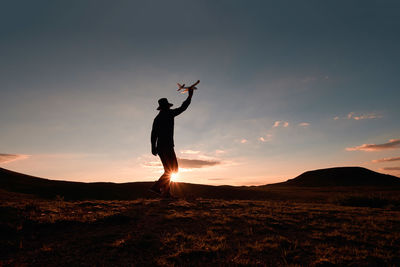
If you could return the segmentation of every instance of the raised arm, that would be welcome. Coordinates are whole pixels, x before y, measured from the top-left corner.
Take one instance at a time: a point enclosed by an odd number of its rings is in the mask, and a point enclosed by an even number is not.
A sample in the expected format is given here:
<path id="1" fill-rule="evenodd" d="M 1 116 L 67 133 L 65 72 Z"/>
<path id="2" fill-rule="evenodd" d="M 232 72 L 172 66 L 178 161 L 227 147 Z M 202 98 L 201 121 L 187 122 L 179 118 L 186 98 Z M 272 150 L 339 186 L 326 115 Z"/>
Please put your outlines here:
<path id="1" fill-rule="evenodd" d="M 193 94 L 194 89 L 189 89 L 188 94 L 188 95 L 187 99 L 183 102 L 181 106 L 177 108 L 172 110 L 175 117 L 176 116 L 177 116 L 186 110 L 188 107 L 190 105 Z"/>

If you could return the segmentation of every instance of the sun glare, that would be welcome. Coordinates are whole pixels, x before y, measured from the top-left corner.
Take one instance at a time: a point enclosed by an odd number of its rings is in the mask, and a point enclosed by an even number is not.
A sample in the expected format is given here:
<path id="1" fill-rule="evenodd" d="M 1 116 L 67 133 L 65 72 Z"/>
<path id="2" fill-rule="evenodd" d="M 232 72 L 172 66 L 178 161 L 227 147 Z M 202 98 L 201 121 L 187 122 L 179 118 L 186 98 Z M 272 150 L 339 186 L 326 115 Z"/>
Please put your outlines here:
<path id="1" fill-rule="evenodd" d="M 174 173 L 171 175 L 171 179 L 169 179 L 173 182 L 176 182 L 178 179 L 178 173 Z"/>

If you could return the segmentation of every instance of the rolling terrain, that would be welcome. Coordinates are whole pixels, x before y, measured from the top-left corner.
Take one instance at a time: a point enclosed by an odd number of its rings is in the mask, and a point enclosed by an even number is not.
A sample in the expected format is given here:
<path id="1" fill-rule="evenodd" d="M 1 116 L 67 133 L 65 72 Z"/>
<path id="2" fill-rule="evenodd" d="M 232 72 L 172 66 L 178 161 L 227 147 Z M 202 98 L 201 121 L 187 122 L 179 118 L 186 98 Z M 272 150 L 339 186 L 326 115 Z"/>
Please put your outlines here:
<path id="1" fill-rule="evenodd" d="M 0 189 L 11 192 L 30 194 L 42 198 L 52 199 L 58 196 L 62 196 L 66 200 L 92 200 L 96 199 L 107 200 L 129 200 L 141 198 L 154 198 L 158 196 L 148 191 L 153 182 L 112 183 L 103 183 L 105 182 L 91 183 L 61 181 L 45 179 L 31 176 L 15 172 L 0 168 Z M 260 199 L 265 198 L 265 192 L 256 192 L 248 187 L 222 186 L 214 186 L 197 184 L 179 183 L 172 183 L 172 189 L 175 195 L 179 197 L 196 197 L 215 198 L 230 199 L 234 198 L 239 199 Z"/>
<path id="2" fill-rule="evenodd" d="M 149 182 L 117 184 L 111 183 L 81 183 L 49 180 L 0 169 L 0 266 L 209 266 L 213 265 L 270 266 L 400 266 L 400 188 L 393 184 L 392 177 L 374 175 L 379 181 L 379 186 L 373 186 L 377 181 L 361 184 L 344 185 L 341 181 L 356 169 L 339 170 L 340 176 L 330 176 L 323 170 L 307 172 L 288 182 L 271 185 L 247 187 L 215 186 L 174 183 L 173 191 L 180 198 L 165 200 L 148 193 Z M 320 180 L 328 177 L 329 182 Z"/>
<path id="3" fill-rule="evenodd" d="M 172 191 L 178 198 L 194 198 L 198 197 L 224 199 L 281 199 L 308 199 L 306 192 L 311 196 L 318 191 L 324 192 L 375 191 L 388 191 L 400 189 L 400 178 L 393 176 L 377 173 L 364 168 L 356 167 L 343 167 L 337 168 L 324 169 L 306 172 L 285 182 L 261 186 L 217 186 L 183 183 L 172 183 Z M 28 194 L 43 198 L 52 199 L 58 196 L 68 200 L 131 200 L 141 198 L 153 198 L 158 197 L 147 190 L 153 182 L 111 183 L 100 182 L 94 183 L 73 182 L 52 180 L 35 177 L 0 168 L 0 189 L 7 191 Z"/>

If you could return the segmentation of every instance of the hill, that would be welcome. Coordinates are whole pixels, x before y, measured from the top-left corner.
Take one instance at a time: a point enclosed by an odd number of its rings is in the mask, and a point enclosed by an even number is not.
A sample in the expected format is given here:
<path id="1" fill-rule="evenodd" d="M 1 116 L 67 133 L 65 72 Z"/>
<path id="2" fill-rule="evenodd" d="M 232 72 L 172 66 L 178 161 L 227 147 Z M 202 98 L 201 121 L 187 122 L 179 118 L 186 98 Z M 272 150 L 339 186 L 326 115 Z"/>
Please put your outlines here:
<path id="1" fill-rule="evenodd" d="M 381 187 L 390 186 L 400 186 L 400 178 L 394 176 L 378 173 L 362 167 L 337 167 L 333 168 L 321 169 L 306 172 L 296 177 L 285 182 L 274 184 L 272 185 L 286 186 L 309 187 L 355 186 L 377 186 Z"/>
<path id="2" fill-rule="evenodd" d="M 184 183 L 172 183 L 171 188 L 174 195 L 180 198 L 198 198 L 221 199 L 272 200 L 321 201 L 325 199 L 327 194 L 343 192 L 359 192 L 358 187 L 363 187 L 365 192 L 374 192 L 400 189 L 400 178 L 374 172 L 364 168 L 356 167 L 341 167 L 309 171 L 285 182 L 261 186 L 218 186 Z M 88 183 L 51 180 L 27 175 L 0 168 L 0 194 L 7 192 L 48 199 L 53 199 L 58 196 L 68 200 L 132 200 L 142 198 L 158 198 L 155 194 L 147 191 L 153 182 L 115 183 L 107 182 Z"/>
<path id="3" fill-rule="evenodd" d="M 141 198 L 153 198 L 157 196 L 148 191 L 153 182 L 143 182 L 121 183 L 102 182 L 90 183 L 63 181 L 51 180 L 27 175 L 0 168 L 0 189 L 10 192 L 30 194 L 43 198 L 51 199 L 61 195 L 66 200 L 100 199 L 103 200 L 129 200 Z M 249 187 L 223 186 L 217 186 L 183 183 L 171 183 L 173 194 L 179 197 L 198 197 L 209 198 L 232 199 L 263 199 L 267 196 L 265 192 L 255 192 Z"/>

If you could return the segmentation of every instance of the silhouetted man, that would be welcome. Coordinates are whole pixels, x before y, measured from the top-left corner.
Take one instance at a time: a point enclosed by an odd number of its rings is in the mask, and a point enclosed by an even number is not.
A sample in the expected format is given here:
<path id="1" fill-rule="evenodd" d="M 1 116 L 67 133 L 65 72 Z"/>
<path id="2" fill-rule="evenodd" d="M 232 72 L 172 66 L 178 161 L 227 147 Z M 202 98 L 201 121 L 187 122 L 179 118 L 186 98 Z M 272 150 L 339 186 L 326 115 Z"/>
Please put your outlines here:
<path id="1" fill-rule="evenodd" d="M 189 87 L 189 95 L 179 108 L 171 109 L 172 104 L 165 98 L 158 99 L 159 107 L 156 109 L 160 110 L 159 114 L 155 118 L 153 124 L 151 135 L 152 154 L 156 156 L 158 154 L 162 162 L 164 169 L 164 174 L 160 177 L 158 181 L 154 183 L 150 190 L 165 197 L 171 197 L 170 188 L 170 180 L 172 173 L 178 172 L 178 164 L 174 149 L 174 141 L 173 137 L 174 131 L 174 118 L 186 110 L 189 105 L 190 105 L 193 94 L 193 89 Z"/>

